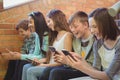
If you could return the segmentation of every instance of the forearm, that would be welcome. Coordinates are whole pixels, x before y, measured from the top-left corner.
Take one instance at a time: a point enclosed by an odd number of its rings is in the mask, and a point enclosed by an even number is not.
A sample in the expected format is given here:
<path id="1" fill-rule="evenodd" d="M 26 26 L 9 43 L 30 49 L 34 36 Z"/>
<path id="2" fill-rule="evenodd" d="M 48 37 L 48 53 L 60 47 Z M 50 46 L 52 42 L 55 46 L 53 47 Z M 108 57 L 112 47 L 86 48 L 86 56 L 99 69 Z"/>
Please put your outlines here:
<path id="1" fill-rule="evenodd" d="M 22 54 L 21 57 L 22 60 L 26 60 L 26 58 L 35 59 L 33 58 L 41 59 L 43 57 L 41 55 L 29 54 Z"/>
<path id="2" fill-rule="evenodd" d="M 19 60 L 21 56 L 21 54 L 17 52 L 18 53 L 11 53 L 13 54 L 9 53 L 5 53 L 1 54 L 2 57 L 7 60 Z"/>
<path id="3" fill-rule="evenodd" d="M 39 63 L 43 63 L 47 62 L 47 59 L 46 58 L 43 58 L 39 60 L 41 62 Z"/>
<path id="4" fill-rule="evenodd" d="M 91 67 L 93 66 L 86 66 L 85 68 L 85 65 L 82 69 L 78 69 L 81 70 L 83 72 L 96 79 L 105 80 L 109 80 L 108 76 L 107 75 L 104 71 L 99 71 L 93 68 Z"/>

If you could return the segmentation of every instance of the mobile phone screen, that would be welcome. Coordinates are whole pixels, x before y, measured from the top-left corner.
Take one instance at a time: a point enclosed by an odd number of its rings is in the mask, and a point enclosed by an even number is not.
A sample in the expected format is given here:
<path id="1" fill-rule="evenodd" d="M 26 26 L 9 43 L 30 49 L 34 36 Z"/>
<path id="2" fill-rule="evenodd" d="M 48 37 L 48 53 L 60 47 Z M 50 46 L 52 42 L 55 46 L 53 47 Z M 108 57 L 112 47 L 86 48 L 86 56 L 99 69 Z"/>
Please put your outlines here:
<path id="1" fill-rule="evenodd" d="M 68 51 L 63 49 L 62 51 L 65 55 L 69 55 L 69 52 Z"/>
<path id="2" fill-rule="evenodd" d="M 28 58 L 25 58 L 28 60 L 26 61 L 33 62 L 33 60 Z"/>
<path id="3" fill-rule="evenodd" d="M 74 57 L 69 53 L 69 51 L 63 49 L 62 52 L 67 56 L 68 55 L 73 59 L 76 61 Z"/>
<path id="4" fill-rule="evenodd" d="M 49 46 L 50 51 L 55 52 L 56 52 L 56 50 L 53 46 Z"/>

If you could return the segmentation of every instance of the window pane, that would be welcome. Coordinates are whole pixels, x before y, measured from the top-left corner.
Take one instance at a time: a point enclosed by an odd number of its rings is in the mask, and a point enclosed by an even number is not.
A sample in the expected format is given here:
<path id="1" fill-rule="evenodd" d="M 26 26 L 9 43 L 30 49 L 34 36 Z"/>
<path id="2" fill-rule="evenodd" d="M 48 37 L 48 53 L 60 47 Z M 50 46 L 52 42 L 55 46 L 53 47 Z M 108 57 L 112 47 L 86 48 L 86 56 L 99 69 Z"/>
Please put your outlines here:
<path id="1" fill-rule="evenodd" d="M 3 0 L 3 5 L 4 9 L 6 9 L 19 5 L 32 1 L 34 0 Z"/>

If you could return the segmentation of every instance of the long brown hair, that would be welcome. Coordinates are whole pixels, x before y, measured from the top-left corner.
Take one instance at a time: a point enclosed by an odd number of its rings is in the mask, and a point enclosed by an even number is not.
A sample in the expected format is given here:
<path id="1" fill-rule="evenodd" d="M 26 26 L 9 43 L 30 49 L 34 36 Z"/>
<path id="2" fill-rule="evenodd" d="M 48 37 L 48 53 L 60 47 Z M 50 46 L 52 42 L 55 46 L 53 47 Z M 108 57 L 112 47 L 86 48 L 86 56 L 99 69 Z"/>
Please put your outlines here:
<path id="1" fill-rule="evenodd" d="M 57 29 L 61 30 L 70 31 L 69 26 L 67 22 L 67 20 L 65 15 L 61 10 L 55 9 L 53 9 L 49 11 L 47 15 L 47 17 L 53 20 L 55 31 L 51 31 L 50 35 L 49 40 L 50 43 L 48 44 L 52 46 L 54 41 L 55 41 L 56 38 L 58 33 L 57 30 Z M 48 52 L 47 58 L 47 62 L 49 62 L 51 54 L 49 50 Z"/>
<path id="2" fill-rule="evenodd" d="M 113 18 L 113 17 L 108 14 L 108 9 L 106 8 L 102 8 L 98 10 L 97 10 L 93 17 L 94 18 L 96 23 L 98 27 L 99 32 L 102 34 L 103 39 L 107 39 L 116 40 L 117 37 L 120 33 L 120 31 L 115 22 Z"/>

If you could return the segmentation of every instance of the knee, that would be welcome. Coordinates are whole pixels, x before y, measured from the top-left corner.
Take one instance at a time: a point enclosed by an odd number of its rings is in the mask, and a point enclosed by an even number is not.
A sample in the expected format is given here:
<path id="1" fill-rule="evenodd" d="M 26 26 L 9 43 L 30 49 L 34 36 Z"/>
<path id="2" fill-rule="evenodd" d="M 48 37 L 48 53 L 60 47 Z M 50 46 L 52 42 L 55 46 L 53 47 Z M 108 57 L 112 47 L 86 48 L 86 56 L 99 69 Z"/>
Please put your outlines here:
<path id="1" fill-rule="evenodd" d="M 35 73 L 34 72 L 30 67 L 28 70 L 27 68 L 27 75 L 31 75 Z"/>
<path id="2" fill-rule="evenodd" d="M 50 73 L 49 80 L 58 80 L 56 79 L 60 78 L 61 73 L 60 75 L 58 71 L 59 70 L 54 69 L 50 71 Z"/>
<path id="3" fill-rule="evenodd" d="M 23 67 L 23 70 L 21 71 L 26 72 L 28 68 L 27 67 L 25 64 Z"/>
<path id="4" fill-rule="evenodd" d="M 30 66 L 30 64 L 25 64 L 23 67 L 23 71 L 26 71 Z"/>

